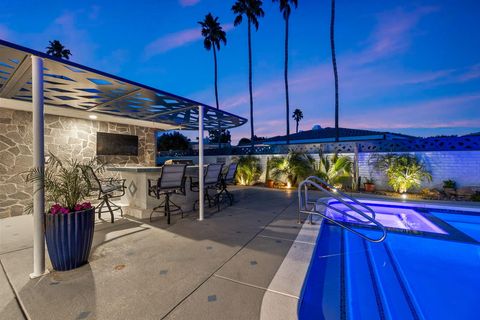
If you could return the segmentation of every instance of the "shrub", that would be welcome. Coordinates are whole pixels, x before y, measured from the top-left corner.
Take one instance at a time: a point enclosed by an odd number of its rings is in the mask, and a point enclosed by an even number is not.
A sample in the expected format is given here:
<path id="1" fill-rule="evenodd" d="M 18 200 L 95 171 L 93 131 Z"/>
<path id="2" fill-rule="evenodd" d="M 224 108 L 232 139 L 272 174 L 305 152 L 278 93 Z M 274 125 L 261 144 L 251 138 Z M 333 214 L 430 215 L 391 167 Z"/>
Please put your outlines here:
<path id="1" fill-rule="evenodd" d="M 353 165 L 352 161 L 349 157 L 345 156 L 339 156 L 337 152 L 333 156 L 329 157 L 325 156 L 324 154 L 320 154 L 320 160 L 318 165 L 315 171 L 315 175 L 319 177 L 324 180 L 331 185 L 340 184 L 344 185 L 351 181 L 352 175 L 352 169 Z"/>
<path id="2" fill-rule="evenodd" d="M 187 150 L 190 148 L 190 144 L 188 138 L 182 134 L 178 132 L 171 133 L 167 133 L 163 134 L 157 138 L 157 151 L 183 150 Z"/>
<path id="3" fill-rule="evenodd" d="M 374 157 L 374 164 L 376 169 L 384 171 L 387 176 L 389 185 L 397 192 L 404 193 L 413 188 L 418 188 L 423 180 L 431 181 L 432 177 L 425 167 L 423 163 L 418 160 L 414 155 L 402 155 L 388 154 L 386 155 L 378 155 Z"/>
<path id="4" fill-rule="evenodd" d="M 455 189 L 456 187 L 456 182 L 453 180 L 450 179 L 448 180 L 443 181 L 443 188 L 450 188 Z"/>
<path id="5" fill-rule="evenodd" d="M 260 164 L 260 159 L 254 156 L 249 155 L 241 157 L 238 161 L 237 173 L 236 175 L 237 183 L 241 185 L 253 185 L 257 181 L 261 174 L 262 170 Z"/>
<path id="6" fill-rule="evenodd" d="M 302 152 L 290 150 L 286 157 L 275 157 L 270 160 L 271 170 L 271 175 L 273 178 L 278 180 L 285 179 L 287 183 L 291 186 L 296 185 L 297 181 L 301 179 L 305 179 L 314 172 L 314 159 L 310 156 Z"/>
<path id="7" fill-rule="evenodd" d="M 231 141 L 231 135 L 230 131 L 225 129 L 221 129 L 220 131 L 218 130 L 210 130 L 208 131 L 210 144 L 211 143 L 230 143 Z"/>

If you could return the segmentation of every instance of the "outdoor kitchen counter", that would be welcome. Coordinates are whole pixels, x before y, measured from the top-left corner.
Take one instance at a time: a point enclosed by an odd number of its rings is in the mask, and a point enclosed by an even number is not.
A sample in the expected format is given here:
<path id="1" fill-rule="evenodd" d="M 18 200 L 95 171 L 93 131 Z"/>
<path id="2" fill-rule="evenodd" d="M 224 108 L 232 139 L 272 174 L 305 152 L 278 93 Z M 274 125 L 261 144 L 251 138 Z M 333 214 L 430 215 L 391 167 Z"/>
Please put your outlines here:
<path id="1" fill-rule="evenodd" d="M 148 195 L 148 179 L 157 180 L 160 176 L 162 167 L 107 167 L 106 171 L 117 172 L 126 180 L 126 191 L 121 200 L 121 204 L 125 214 L 138 218 L 148 218 L 153 208 L 162 202 Z M 189 177 L 198 177 L 198 165 L 188 165 L 186 171 L 187 178 L 185 187 L 186 191 L 186 195 L 173 195 L 171 199 L 175 203 L 181 207 L 184 212 L 192 211 L 194 202 L 198 199 L 198 193 L 190 191 L 190 181 Z M 154 217 L 160 217 L 161 213 L 155 213 Z"/>

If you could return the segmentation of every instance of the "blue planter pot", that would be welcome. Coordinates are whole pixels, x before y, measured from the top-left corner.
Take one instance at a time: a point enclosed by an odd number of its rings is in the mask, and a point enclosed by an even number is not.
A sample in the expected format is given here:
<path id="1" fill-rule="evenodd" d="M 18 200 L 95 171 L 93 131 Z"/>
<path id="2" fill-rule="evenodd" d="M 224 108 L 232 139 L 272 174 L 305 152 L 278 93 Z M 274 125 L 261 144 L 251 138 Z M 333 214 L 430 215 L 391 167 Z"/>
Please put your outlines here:
<path id="1" fill-rule="evenodd" d="M 45 217 L 45 236 L 48 252 L 54 269 L 58 271 L 64 271 L 76 268 L 88 263 L 89 254 L 91 249 L 94 231 L 95 214 L 95 208 L 64 214 L 53 214 L 47 213 Z"/>

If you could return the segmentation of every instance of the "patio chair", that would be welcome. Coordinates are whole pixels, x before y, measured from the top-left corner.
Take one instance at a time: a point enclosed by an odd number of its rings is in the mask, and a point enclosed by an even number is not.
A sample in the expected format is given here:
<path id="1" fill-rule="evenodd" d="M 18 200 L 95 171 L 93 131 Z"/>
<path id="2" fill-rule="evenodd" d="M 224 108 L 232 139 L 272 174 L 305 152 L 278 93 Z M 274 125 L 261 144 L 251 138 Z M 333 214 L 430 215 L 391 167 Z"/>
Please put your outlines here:
<path id="1" fill-rule="evenodd" d="M 212 205 L 212 201 L 216 201 L 217 197 L 213 198 L 209 195 L 209 190 L 217 190 L 221 180 L 221 176 L 223 164 L 209 164 L 206 168 L 204 175 L 204 189 L 205 187 L 204 197 L 208 202 L 210 208 Z M 194 192 L 199 192 L 199 184 L 198 177 L 190 177 L 190 190 Z M 196 200 L 193 206 L 193 210 L 195 210 L 196 205 L 200 200 Z"/>
<path id="2" fill-rule="evenodd" d="M 101 219 L 101 214 L 109 212 L 111 216 L 111 223 L 114 223 L 114 212 L 118 210 L 123 218 L 123 212 L 122 208 L 114 203 L 111 199 L 118 198 L 122 197 L 125 193 L 125 183 L 126 179 L 119 179 L 111 178 L 103 179 L 99 178 L 92 168 L 87 168 L 86 173 L 89 178 L 92 187 L 92 191 L 98 192 L 98 197 L 97 199 L 102 201 L 95 208 L 98 214 L 98 218 Z"/>
<path id="3" fill-rule="evenodd" d="M 148 179 L 148 195 L 157 199 L 164 197 L 163 201 L 156 207 L 152 211 L 150 215 L 150 221 L 152 221 L 152 215 L 156 212 L 164 213 L 167 218 L 167 223 L 170 224 L 171 220 L 171 213 L 179 211 L 181 212 L 181 216 L 183 219 L 183 211 L 180 206 L 179 206 L 172 201 L 170 197 L 174 194 L 185 195 L 185 178 L 186 164 L 172 164 L 168 165 L 163 165 L 160 177 L 156 180 Z"/>
<path id="4" fill-rule="evenodd" d="M 216 195 L 218 207 L 220 204 L 220 197 L 225 196 L 228 198 L 230 205 L 233 205 L 234 199 L 234 198 L 233 194 L 228 191 L 227 187 L 234 184 L 235 180 L 236 173 L 238 165 L 237 163 L 231 163 L 228 167 L 227 171 L 221 176 L 220 184 L 218 185 L 219 189 L 218 188 L 219 192 Z"/>

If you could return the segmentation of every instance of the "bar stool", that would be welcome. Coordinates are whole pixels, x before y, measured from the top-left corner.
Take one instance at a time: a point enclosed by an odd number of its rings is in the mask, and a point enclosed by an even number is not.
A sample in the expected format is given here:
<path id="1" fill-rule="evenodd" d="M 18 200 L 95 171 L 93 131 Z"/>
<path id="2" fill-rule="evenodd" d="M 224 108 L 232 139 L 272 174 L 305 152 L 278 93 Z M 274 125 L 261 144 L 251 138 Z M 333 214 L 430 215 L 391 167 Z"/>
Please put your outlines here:
<path id="1" fill-rule="evenodd" d="M 229 167 L 228 165 L 228 170 L 221 176 L 220 185 L 219 183 L 218 188 L 219 192 L 216 195 L 218 207 L 220 202 L 220 197 L 224 194 L 229 200 L 230 205 L 233 205 L 234 199 L 234 195 L 227 190 L 228 185 L 233 185 L 235 182 L 235 178 L 238 165 L 237 163 L 230 163 Z"/>
<path id="2" fill-rule="evenodd" d="M 212 204 L 212 200 L 218 199 L 217 198 L 213 199 L 209 194 L 208 190 L 217 190 L 221 179 L 221 175 L 223 166 L 223 164 L 209 164 L 206 168 L 204 175 L 204 186 L 205 190 L 204 197 L 208 202 L 210 208 Z M 199 192 L 199 182 L 197 178 L 190 177 L 190 190 L 194 192 Z M 200 200 L 196 200 L 193 206 L 193 210 L 195 210 L 196 205 Z"/>
<path id="3" fill-rule="evenodd" d="M 119 198 L 125 195 L 125 179 L 117 179 L 111 178 L 105 179 L 99 178 L 92 168 L 90 167 L 85 170 L 87 176 L 93 192 L 98 192 L 98 197 L 97 199 L 102 201 L 95 208 L 98 214 L 98 218 L 101 219 L 101 213 L 110 213 L 111 219 L 111 223 L 114 223 L 114 211 L 120 211 L 121 216 L 123 216 L 123 212 L 122 208 L 111 201 L 111 199 L 115 198 Z"/>
<path id="4" fill-rule="evenodd" d="M 160 177 L 156 181 L 148 178 L 148 195 L 160 200 L 163 195 L 164 199 L 157 207 L 154 207 L 150 215 L 150 221 L 152 221 L 152 216 L 154 212 L 164 213 L 167 218 L 167 223 L 170 224 L 171 220 L 171 213 L 179 211 L 181 212 L 181 216 L 183 219 L 183 210 L 169 198 L 173 194 L 185 195 L 185 179 L 186 165 L 182 164 L 174 164 L 170 165 L 163 165 Z"/>

